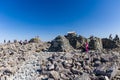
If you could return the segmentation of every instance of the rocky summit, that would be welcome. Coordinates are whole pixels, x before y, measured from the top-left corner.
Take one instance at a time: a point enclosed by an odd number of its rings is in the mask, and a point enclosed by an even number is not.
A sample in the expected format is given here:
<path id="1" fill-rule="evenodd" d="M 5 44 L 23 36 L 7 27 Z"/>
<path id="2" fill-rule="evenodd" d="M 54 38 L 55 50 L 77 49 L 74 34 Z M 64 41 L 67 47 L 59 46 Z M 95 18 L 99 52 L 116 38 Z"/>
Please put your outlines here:
<path id="1" fill-rule="evenodd" d="M 120 43 L 119 38 L 118 36 L 112 39 L 106 38 L 100 38 L 92 36 L 90 38 L 86 38 L 82 36 L 75 33 L 68 33 L 67 35 L 63 36 L 57 36 L 56 38 L 49 42 L 43 42 L 39 39 L 37 38 L 33 38 L 29 41 L 25 40 L 24 42 L 15 40 L 12 42 L 5 43 L 0 45 L 0 80 L 120 80 Z M 86 53 L 85 45 L 86 41 L 88 44 L 88 50 Z"/>

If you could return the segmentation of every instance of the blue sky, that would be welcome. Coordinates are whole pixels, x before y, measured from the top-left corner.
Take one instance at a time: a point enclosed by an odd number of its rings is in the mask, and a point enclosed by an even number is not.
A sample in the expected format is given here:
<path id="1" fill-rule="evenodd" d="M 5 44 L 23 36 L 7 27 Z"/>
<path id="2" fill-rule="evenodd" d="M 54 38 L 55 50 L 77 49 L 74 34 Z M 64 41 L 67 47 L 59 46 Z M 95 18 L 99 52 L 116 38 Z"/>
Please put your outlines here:
<path id="1" fill-rule="evenodd" d="M 77 33 L 86 37 L 90 37 L 88 36 L 93 35 L 100 37 L 108 37 L 110 33 L 111 34 L 115 35 L 116 34 L 120 35 L 120 0 L 0 0 L 0 42 L 4 40 L 4 39 L 9 40 L 17 39 L 20 40 L 29 39 L 35 36 L 39 35 L 42 40 L 45 41 L 54 39 L 57 35 L 62 35 L 67 34 L 68 31 L 76 31 Z"/>

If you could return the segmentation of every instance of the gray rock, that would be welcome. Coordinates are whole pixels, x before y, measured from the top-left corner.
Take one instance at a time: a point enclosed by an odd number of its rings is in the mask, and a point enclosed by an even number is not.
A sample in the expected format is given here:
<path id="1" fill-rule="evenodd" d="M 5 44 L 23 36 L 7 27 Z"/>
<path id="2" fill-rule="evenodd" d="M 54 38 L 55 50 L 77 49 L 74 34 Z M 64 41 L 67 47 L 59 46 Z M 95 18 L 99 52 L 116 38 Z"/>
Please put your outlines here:
<path id="1" fill-rule="evenodd" d="M 60 73 L 60 77 L 65 80 L 69 80 L 69 76 L 68 78 L 64 73 Z"/>
<path id="2" fill-rule="evenodd" d="M 46 80 L 55 80 L 53 78 L 49 78 Z"/>
<path id="3" fill-rule="evenodd" d="M 78 77 L 77 77 L 73 80 L 91 80 L 89 74 L 85 73 L 83 73 L 82 76 Z"/>
<path id="4" fill-rule="evenodd" d="M 95 50 L 99 50 L 103 49 L 102 40 L 99 38 L 95 37 L 91 39 L 89 43 L 89 48 Z"/>
<path id="5" fill-rule="evenodd" d="M 103 48 L 108 49 L 113 49 L 118 47 L 118 46 L 115 41 L 105 38 L 102 39 Z"/>
<path id="6" fill-rule="evenodd" d="M 71 46 L 75 49 L 77 49 L 79 44 L 80 44 L 77 40 L 77 34 L 75 33 L 69 33 L 65 36 L 69 41 Z"/>
<path id="7" fill-rule="evenodd" d="M 106 76 L 105 76 L 105 80 L 111 80 Z"/>
<path id="8" fill-rule="evenodd" d="M 80 71 L 78 69 L 72 68 L 69 70 L 74 74 L 80 74 Z"/>
<path id="9" fill-rule="evenodd" d="M 12 75 L 12 72 L 9 70 L 4 70 L 3 73 L 4 75 L 8 75 L 8 76 Z"/>
<path id="10" fill-rule="evenodd" d="M 118 66 L 115 64 L 113 64 L 113 65 L 109 67 L 106 71 L 107 76 L 111 79 L 116 76 L 118 70 Z"/>
<path id="11" fill-rule="evenodd" d="M 99 61 L 95 61 L 94 66 L 95 67 L 97 67 L 101 65 L 101 62 Z"/>
<path id="12" fill-rule="evenodd" d="M 50 71 L 50 77 L 54 78 L 55 80 L 59 80 L 60 78 L 60 76 L 58 72 L 56 71 Z"/>
<path id="13" fill-rule="evenodd" d="M 94 70 L 95 75 L 98 76 L 102 75 L 105 76 L 106 74 L 106 65 L 102 65 L 98 67 Z"/>
<path id="14" fill-rule="evenodd" d="M 47 69 L 50 70 L 54 70 L 55 69 L 54 64 L 53 65 L 49 65 Z"/>
<path id="15" fill-rule="evenodd" d="M 100 56 L 93 56 L 93 62 L 98 61 L 100 61 L 100 59 L 101 61 Z"/>
<path id="16" fill-rule="evenodd" d="M 69 42 L 66 38 L 62 36 L 59 36 L 55 38 L 51 43 L 51 45 L 49 49 L 48 50 L 48 51 L 53 52 L 68 52 L 73 51 L 73 49 L 69 43 Z"/>
<path id="17" fill-rule="evenodd" d="M 95 72 L 96 76 L 107 76 L 111 79 L 116 76 L 118 70 L 118 66 L 116 64 L 113 64 L 109 65 L 103 65 L 96 68 L 98 69 L 95 69 L 94 74 Z M 112 66 L 111 67 L 111 65 L 112 65 Z"/>
<path id="18" fill-rule="evenodd" d="M 109 62 L 109 55 L 105 55 L 101 57 L 101 62 Z"/>
<path id="19" fill-rule="evenodd" d="M 72 67 L 72 64 L 68 63 L 68 61 L 65 61 L 62 63 L 64 68 L 68 68 L 68 69 Z"/>
<path id="20" fill-rule="evenodd" d="M 75 49 L 80 49 L 84 48 L 84 45 L 87 39 L 87 38 L 84 37 L 80 35 L 79 36 L 75 33 L 69 33 L 66 35 L 65 36 L 69 41 L 71 46 Z"/>

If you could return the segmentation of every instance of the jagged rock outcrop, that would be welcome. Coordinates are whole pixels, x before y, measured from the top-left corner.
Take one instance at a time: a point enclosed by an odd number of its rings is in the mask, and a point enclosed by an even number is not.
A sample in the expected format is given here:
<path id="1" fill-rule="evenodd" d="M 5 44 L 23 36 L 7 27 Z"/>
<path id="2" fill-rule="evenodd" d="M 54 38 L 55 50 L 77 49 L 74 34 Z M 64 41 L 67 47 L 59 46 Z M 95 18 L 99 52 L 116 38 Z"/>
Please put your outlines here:
<path id="1" fill-rule="evenodd" d="M 116 42 L 112 40 L 105 38 L 102 39 L 103 48 L 107 49 L 111 49 L 118 48 L 118 44 L 116 44 Z"/>
<path id="2" fill-rule="evenodd" d="M 69 33 L 66 35 L 65 36 L 69 41 L 71 46 L 75 49 L 81 49 L 85 47 L 84 45 L 87 39 L 87 38 L 84 37 L 80 35 L 78 36 L 76 33 L 72 32 L 74 33 Z"/>
<path id="3" fill-rule="evenodd" d="M 64 36 L 69 40 L 70 44 L 74 49 L 78 48 L 79 43 L 80 44 L 77 40 L 77 34 L 75 33 L 69 33 L 66 35 Z"/>
<path id="4" fill-rule="evenodd" d="M 73 49 L 68 40 L 63 36 L 57 36 L 51 43 L 51 45 L 49 49 L 48 50 L 48 51 L 53 52 L 68 52 L 73 51 Z"/>
<path id="5" fill-rule="evenodd" d="M 99 50 L 103 49 L 102 40 L 100 38 L 94 37 L 92 39 L 91 37 L 89 44 L 89 48 L 95 50 Z"/>
<path id="6" fill-rule="evenodd" d="M 37 37 L 30 39 L 29 43 L 38 43 L 42 41 Z"/>

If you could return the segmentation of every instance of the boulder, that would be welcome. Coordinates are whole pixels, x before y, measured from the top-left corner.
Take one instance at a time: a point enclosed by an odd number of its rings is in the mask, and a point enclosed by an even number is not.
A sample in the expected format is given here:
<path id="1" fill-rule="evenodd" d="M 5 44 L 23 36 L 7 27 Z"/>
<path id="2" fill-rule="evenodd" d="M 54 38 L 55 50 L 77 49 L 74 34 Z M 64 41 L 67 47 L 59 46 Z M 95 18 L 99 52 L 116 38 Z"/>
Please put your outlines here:
<path id="1" fill-rule="evenodd" d="M 55 68 L 56 67 L 52 64 L 53 65 L 49 65 L 47 69 L 50 70 L 54 70 Z"/>
<path id="2" fill-rule="evenodd" d="M 69 80 L 69 76 L 68 78 L 64 73 L 60 73 L 60 77 L 64 80 Z"/>
<path id="3" fill-rule="evenodd" d="M 111 79 L 116 76 L 116 75 L 118 71 L 118 66 L 116 64 L 113 64 L 109 65 L 102 65 L 98 67 L 94 70 L 94 72 L 96 75 L 97 76 L 107 76 Z"/>
<path id="4" fill-rule="evenodd" d="M 62 63 L 64 68 L 68 68 L 68 69 L 72 67 L 73 66 L 69 63 L 67 62 L 69 61 L 65 61 Z"/>
<path id="5" fill-rule="evenodd" d="M 101 62 L 99 61 L 95 61 L 94 66 L 95 67 L 97 67 L 101 65 Z"/>
<path id="6" fill-rule="evenodd" d="M 5 75 L 9 75 L 8 76 L 12 75 L 12 72 L 10 70 L 6 70 L 2 73 Z"/>
<path id="7" fill-rule="evenodd" d="M 83 46 L 87 40 L 89 43 L 89 39 L 86 38 L 80 35 L 77 37 L 78 42 L 82 45 L 80 46 Z"/>
<path id="8" fill-rule="evenodd" d="M 83 49 L 84 47 L 85 41 L 86 43 L 87 38 L 84 37 L 80 35 L 79 36 L 75 33 L 69 33 L 66 35 L 65 36 L 69 41 L 71 46 L 75 49 Z"/>
<path id="9" fill-rule="evenodd" d="M 116 76 L 116 75 L 118 71 L 118 66 L 115 64 L 113 64 L 113 65 L 109 67 L 106 71 L 107 76 L 111 79 Z"/>
<path id="10" fill-rule="evenodd" d="M 51 45 L 49 49 L 47 50 L 50 52 L 68 52 L 73 51 L 73 49 L 71 45 L 70 47 L 69 41 L 63 36 L 57 36 L 51 43 Z"/>
<path id="11" fill-rule="evenodd" d="M 70 44 L 74 49 L 78 48 L 79 43 L 80 44 L 77 40 L 77 34 L 75 33 L 69 33 L 66 35 L 64 36 L 69 40 Z"/>
<path id="12" fill-rule="evenodd" d="M 111 80 L 106 76 L 105 76 L 105 80 Z"/>
<path id="13" fill-rule="evenodd" d="M 109 56 L 108 56 L 104 55 L 106 56 L 101 56 L 101 62 L 109 62 Z"/>
<path id="14" fill-rule="evenodd" d="M 55 79 L 53 80 L 59 80 L 60 78 L 60 76 L 58 72 L 56 71 L 50 71 L 50 77 L 53 78 Z"/>
<path id="15" fill-rule="evenodd" d="M 100 38 L 94 37 L 92 39 L 91 37 L 89 44 L 89 48 L 95 50 L 99 50 L 103 49 L 102 40 Z"/>
<path id="16" fill-rule="evenodd" d="M 84 73 L 79 77 L 77 77 L 73 80 L 91 80 L 89 74 L 85 73 Z"/>
<path id="17" fill-rule="evenodd" d="M 102 39 L 103 48 L 108 49 L 113 49 L 118 47 L 118 46 L 115 41 L 105 38 Z"/>
<path id="18" fill-rule="evenodd" d="M 102 76 L 100 75 L 105 76 L 106 74 L 106 65 L 102 65 L 98 67 L 92 72 L 94 72 L 96 76 Z"/>
<path id="19" fill-rule="evenodd" d="M 30 38 L 29 43 L 37 43 L 41 42 L 40 38 L 36 37 L 31 39 Z"/>
<path id="20" fill-rule="evenodd" d="M 79 74 L 80 72 L 78 69 L 72 68 L 69 70 L 74 74 Z"/>

